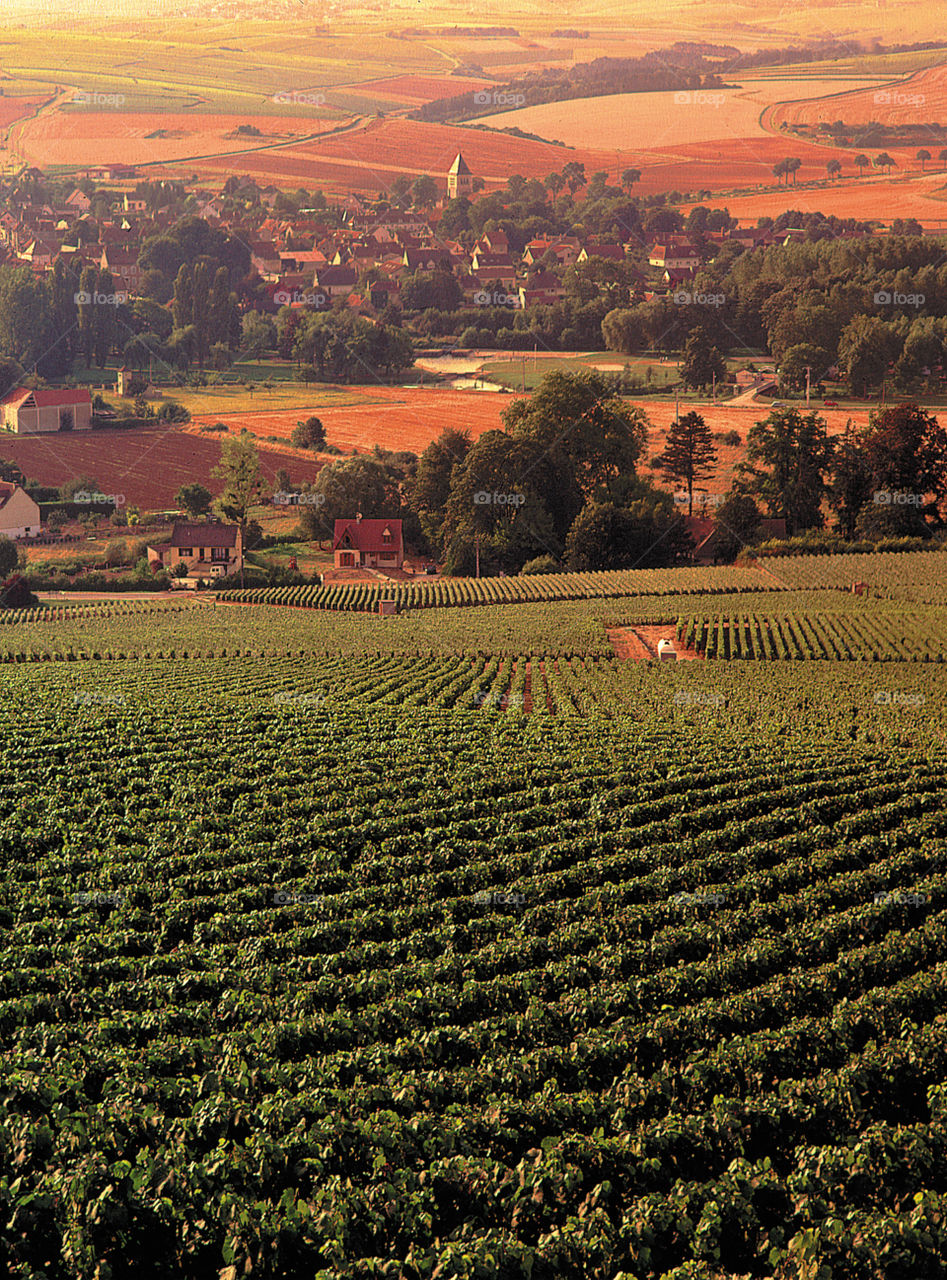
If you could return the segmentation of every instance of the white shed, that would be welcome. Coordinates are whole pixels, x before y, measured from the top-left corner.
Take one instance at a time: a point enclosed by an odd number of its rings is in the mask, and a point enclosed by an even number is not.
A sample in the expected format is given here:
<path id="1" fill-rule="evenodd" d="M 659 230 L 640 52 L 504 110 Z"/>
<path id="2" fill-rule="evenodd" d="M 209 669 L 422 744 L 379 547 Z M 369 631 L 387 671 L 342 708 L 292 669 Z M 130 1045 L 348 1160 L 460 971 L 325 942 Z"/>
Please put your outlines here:
<path id="1" fill-rule="evenodd" d="M 672 660 L 676 661 L 678 656 L 674 648 L 673 642 L 669 640 L 660 640 L 658 646 L 658 656 L 660 660 Z"/>

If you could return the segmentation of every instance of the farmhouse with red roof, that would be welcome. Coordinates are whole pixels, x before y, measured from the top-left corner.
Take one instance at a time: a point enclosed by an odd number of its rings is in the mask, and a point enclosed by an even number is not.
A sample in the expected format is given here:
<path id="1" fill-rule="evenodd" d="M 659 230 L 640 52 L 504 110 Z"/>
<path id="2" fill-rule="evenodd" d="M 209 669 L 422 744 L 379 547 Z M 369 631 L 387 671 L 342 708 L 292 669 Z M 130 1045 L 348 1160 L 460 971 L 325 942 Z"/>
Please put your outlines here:
<path id="1" fill-rule="evenodd" d="M 3 428 L 17 434 L 26 434 L 89 429 L 91 425 L 92 409 L 91 396 L 89 390 L 55 389 L 43 390 L 19 387 L 6 395 L 0 402 Z"/>
<path id="2" fill-rule="evenodd" d="M 373 519 L 363 519 L 359 516 L 349 520 L 335 520 L 333 544 L 335 568 L 361 567 L 388 568 L 401 568 L 404 558 L 401 520 Z"/>

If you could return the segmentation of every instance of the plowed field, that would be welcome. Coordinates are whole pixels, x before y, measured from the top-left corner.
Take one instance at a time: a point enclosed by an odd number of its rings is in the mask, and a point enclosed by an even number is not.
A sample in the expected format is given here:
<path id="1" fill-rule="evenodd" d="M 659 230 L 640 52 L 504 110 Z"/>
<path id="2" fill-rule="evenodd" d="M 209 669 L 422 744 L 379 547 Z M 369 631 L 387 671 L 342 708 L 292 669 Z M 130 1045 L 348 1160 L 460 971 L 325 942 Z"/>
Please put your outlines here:
<path id="1" fill-rule="evenodd" d="M 499 393 L 455 391 L 451 390 L 371 387 L 371 395 L 388 403 L 319 408 L 318 415 L 326 430 L 328 442 L 348 452 L 367 452 L 376 444 L 392 450 L 408 450 L 419 453 L 448 427 L 468 430 L 474 440 L 487 430 L 501 428 L 500 412 L 512 402 L 512 397 Z M 234 433 L 245 427 L 259 436 L 278 435 L 289 438 L 301 417 L 299 409 L 264 413 L 227 414 L 226 419 Z M 190 432 L 198 431 L 201 424 L 218 422 L 220 415 L 196 415 L 189 427 Z"/>
<path id="2" fill-rule="evenodd" d="M 288 142 L 338 125 L 339 120 L 314 117 L 245 116 L 178 113 L 142 113 L 116 109 L 84 112 L 48 112 L 24 123 L 17 131 L 18 150 L 31 163 L 40 166 L 81 163 L 91 165 L 115 163 L 134 164 L 177 159 L 240 150 L 278 141 Z M 259 129 L 260 135 L 235 135 L 240 124 Z"/>
<path id="3" fill-rule="evenodd" d="M 375 191 L 395 174 L 430 174 L 441 179 L 460 149 L 473 172 L 492 184 L 503 183 L 513 172 L 528 177 L 543 177 L 573 159 L 584 163 L 588 172 L 615 168 L 615 152 L 586 149 L 568 150 L 551 144 L 464 128 L 403 119 L 372 120 L 366 127 L 305 144 L 255 153 L 240 158 L 240 172 L 262 173 L 274 182 L 282 180 L 332 181 L 355 190 Z M 232 171 L 230 160 L 204 162 L 199 171 Z"/>
<path id="4" fill-rule="evenodd" d="M 174 505 L 174 495 L 182 484 L 198 481 L 215 493 L 222 487 L 210 474 L 220 460 L 220 438 L 192 434 L 173 429 L 126 432 L 99 431 L 31 437 L 0 437 L 0 456 L 15 462 L 29 476 L 54 486 L 79 476 L 95 479 L 104 493 L 124 493 L 127 502 L 147 510 L 166 509 Z M 294 483 L 314 479 L 318 466 L 301 455 L 280 452 L 261 445 L 260 454 L 264 475 L 272 482 L 278 468 L 286 468 Z"/>
<path id="5" fill-rule="evenodd" d="M 815 124 L 840 120 L 847 124 L 865 124 L 873 122 L 889 125 L 947 122 L 947 66 L 942 65 L 921 70 L 903 80 L 846 92 L 827 93 L 815 99 L 786 101 L 766 109 L 762 124 L 777 131 L 783 124 Z"/>
<path id="6" fill-rule="evenodd" d="M 383 448 L 419 453 L 448 427 L 469 431 L 474 440 L 489 429 L 502 429 L 501 412 L 515 397 L 498 393 L 410 388 L 371 388 L 372 396 L 391 403 L 319 408 L 318 415 L 325 427 L 328 442 L 346 452 L 368 452 L 377 444 Z M 742 458 L 747 431 L 770 412 L 766 404 L 717 405 L 687 401 L 680 411 L 696 408 L 714 432 L 737 430 L 742 438 L 740 446 L 729 446 L 717 441 L 718 461 L 716 475 L 699 485 L 710 494 L 721 493 L 728 488 L 733 467 Z M 233 433 L 245 428 L 260 437 L 283 435 L 287 440 L 303 414 L 299 409 L 259 413 L 250 412 L 224 415 Z M 672 400 L 635 400 L 630 402 L 644 410 L 652 425 L 641 468 L 644 474 L 653 474 L 646 466 L 647 459 L 664 450 L 668 426 L 674 421 L 675 407 Z M 849 417 L 858 425 L 867 425 L 868 409 L 824 410 L 817 403 L 814 407 L 826 418 L 830 434 L 841 434 Z M 187 432 L 198 433 L 201 424 L 220 421 L 220 414 L 196 414 Z"/>

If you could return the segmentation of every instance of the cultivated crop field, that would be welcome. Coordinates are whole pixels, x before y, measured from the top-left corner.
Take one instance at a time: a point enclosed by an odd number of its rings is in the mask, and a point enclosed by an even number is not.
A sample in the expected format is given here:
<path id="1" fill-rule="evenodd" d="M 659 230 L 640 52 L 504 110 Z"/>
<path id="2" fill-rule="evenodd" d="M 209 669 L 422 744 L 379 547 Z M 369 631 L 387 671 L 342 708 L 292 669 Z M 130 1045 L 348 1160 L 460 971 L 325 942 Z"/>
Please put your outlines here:
<path id="1" fill-rule="evenodd" d="M 778 105 L 765 112 L 763 124 L 777 131 L 783 124 L 816 124 L 841 120 L 846 124 L 863 125 L 872 122 L 891 125 L 947 121 L 947 67 L 939 65 L 921 70 L 906 78 L 882 85 L 855 87 L 843 92 L 838 85 L 826 84 L 819 94 L 793 101 L 792 91 L 785 94 Z"/>
<path id="2" fill-rule="evenodd" d="M 410 1276 L 796 1277 L 824 1265 L 850 1277 L 943 1276 L 947 1081 L 947 740 L 944 664 L 897 661 L 635 663 L 616 660 L 605 634 L 610 621 L 697 617 L 706 594 L 677 595 L 421 610 L 394 618 L 270 606 L 97 606 L 80 616 L 19 617 L 1 628 L 0 716 L 5 784 L 0 799 L 0 1004 L 2 1259 L 11 1276 L 144 1276 Z M 806 614 L 831 594 L 836 625 L 862 616 L 881 630 L 898 619 L 898 603 L 821 590 L 713 596 L 713 610 Z"/>
<path id="3" fill-rule="evenodd" d="M 668 92 L 620 94 L 534 106 L 503 114 L 502 122 L 485 115 L 477 122 L 515 126 L 544 137 L 560 139 L 570 146 L 593 147 L 620 147 L 623 155 L 634 151 L 636 160 L 654 149 L 723 138 L 760 138 L 767 132 L 760 118 L 764 107 L 798 96 L 804 100 L 846 90 L 877 86 L 879 80 L 788 80 L 781 77 L 746 78 L 741 75 L 738 87 L 679 94 Z M 731 72 L 725 78 L 732 81 L 735 74 Z"/>
<path id="4" fill-rule="evenodd" d="M 106 430 L 33 437 L 0 434 L 0 455 L 16 463 L 27 476 L 41 475 L 46 483 L 56 486 L 80 476 L 92 476 L 102 487 L 102 493 L 124 493 L 127 502 L 148 510 L 166 510 L 174 506 L 174 496 L 181 485 L 197 480 L 214 489 L 217 483 L 210 474 L 220 461 L 220 439 L 217 435 L 193 433 L 172 428 L 145 428 L 128 431 Z M 258 448 L 264 475 L 271 484 L 279 467 L 288 470 L 294 484 L 314 478 L 314 464 L 293 449 L 270 448 L 262 441 Z"/>
<path id="5" fill-rule="evenodd" d="M 473 440 L 487 430 L 502 428 L 500 413 L 512 401 L 501 393 L 450 390 L 437 387 L 394 387 L 368 384 L 334 395 L 313 394 L 311 388 L 300 388 L 297 407 L 267 411 L 205 412 L 195 416 L 188 428 L 193 434 L 203 426 L 223 419 L 236 434 L 244 427 L 260 436 L 290 437 L 298 422 L 315 412 L 325 427 L 328 442 L 347 452 L 368 452 L 377 444 L 392 451 L 405 450 L 420 453 L 448 427 L 469 431 Z M 274 403 L 283 402 L 293 399 L 292 393 L 273 392 Z"/>
<path id="6" fill-rule="evenodd" d="M 76 164 L 79 155 L 84 166 L 115 163 L 138 164 L 187 159 L 191 157 L 241 151 L 275 143 L 286 143 L 336 127 L 341 122 L 339 116 L 310 113 L 305 118 L 247 114 L 217 114 L 135 111 L 123 105 L 105 110 L 56 111 L 42 114 L 20 125 L 16 134 L 17 152 L 30 163 L 42 167 Z M 236 132 L 241 124 L 259 130 L 259 135 L 241 135 Z"/>

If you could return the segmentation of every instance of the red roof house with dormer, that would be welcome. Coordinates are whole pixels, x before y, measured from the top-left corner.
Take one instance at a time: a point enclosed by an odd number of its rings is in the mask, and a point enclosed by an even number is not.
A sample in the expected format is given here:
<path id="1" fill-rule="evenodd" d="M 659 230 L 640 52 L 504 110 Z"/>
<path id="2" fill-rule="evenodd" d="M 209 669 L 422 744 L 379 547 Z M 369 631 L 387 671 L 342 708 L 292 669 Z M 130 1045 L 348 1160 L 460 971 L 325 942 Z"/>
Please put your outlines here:
<path id="1" fill-rule="evenodd" d="M 402 534 L 402 521 L 397 519 L 365 519 L 357 518 L 335 520 L 333 544 L 334 563 L 336 568 L 349 568 L 364 567 L 401 569 L 404 557 Z"/>

